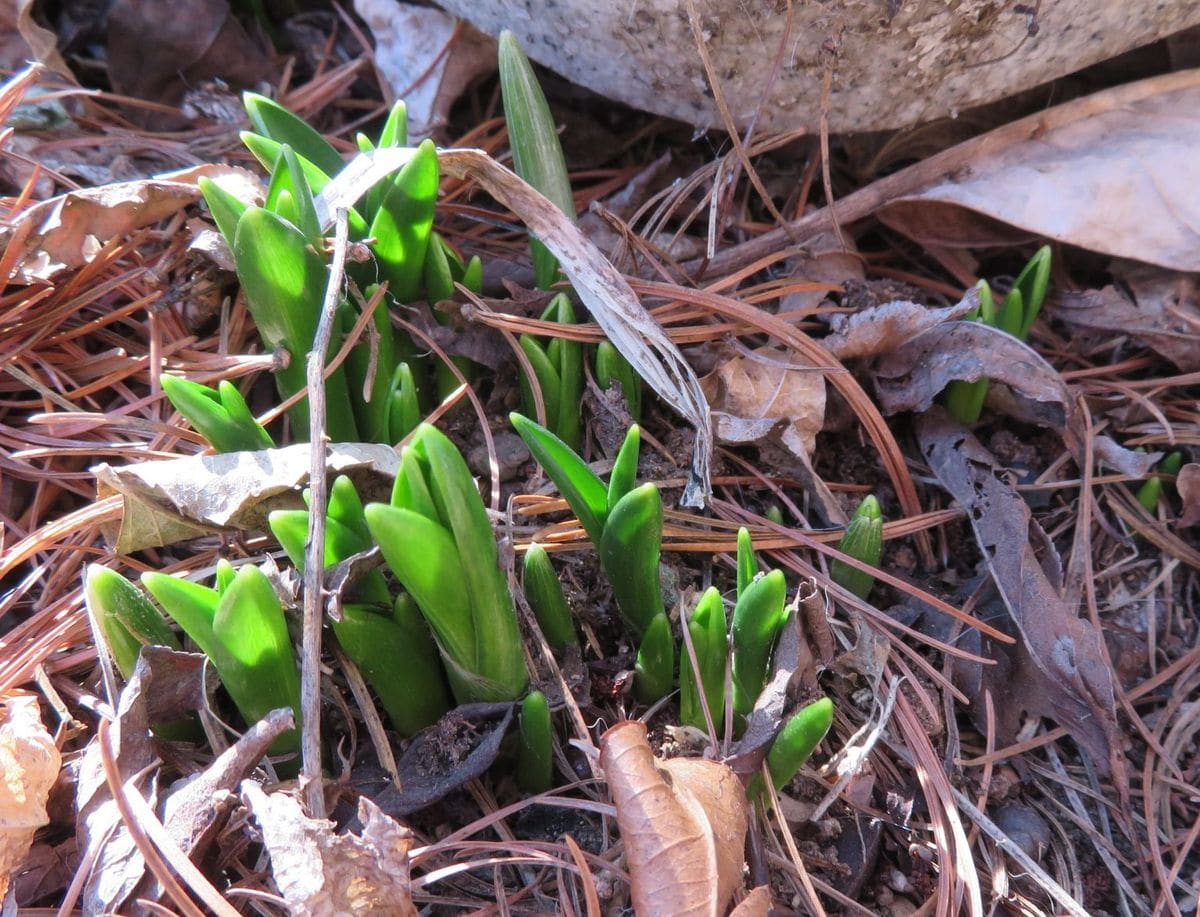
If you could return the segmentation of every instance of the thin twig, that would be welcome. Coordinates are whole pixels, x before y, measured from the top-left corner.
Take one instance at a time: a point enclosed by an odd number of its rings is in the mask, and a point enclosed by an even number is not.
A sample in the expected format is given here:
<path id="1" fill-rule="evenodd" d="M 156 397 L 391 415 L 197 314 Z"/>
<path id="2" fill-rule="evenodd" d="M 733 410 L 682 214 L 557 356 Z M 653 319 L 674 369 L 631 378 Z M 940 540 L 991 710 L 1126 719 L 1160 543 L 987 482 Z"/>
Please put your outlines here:
<path id="1" fill-rule="evenodd" d="M 347 209 L 338 207 L 335 211 L 335 241 L 328 285 L 313 346 L 307 357 L 307 384 L 310 408 L 310 495 L 304 581 L 301 682 L 302 781 L 309 817 L 324 818 L 326 813 L 322 779 L 320 748 L 320 666 L 323 608 L 323 580 L 326 504 L 327 500 L 325 423 L 326 403 L 323 376 L 325 355 L 329 347 L 343 281 L 348 242 Z"/>

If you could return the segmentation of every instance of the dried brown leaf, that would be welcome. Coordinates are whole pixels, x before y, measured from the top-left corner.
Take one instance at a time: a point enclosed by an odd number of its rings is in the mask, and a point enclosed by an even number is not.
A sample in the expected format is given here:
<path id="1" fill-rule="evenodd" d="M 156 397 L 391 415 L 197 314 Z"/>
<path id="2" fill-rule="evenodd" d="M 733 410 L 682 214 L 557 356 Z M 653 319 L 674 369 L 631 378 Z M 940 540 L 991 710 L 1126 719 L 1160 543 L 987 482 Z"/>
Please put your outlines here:
<path id="1" fill-rule="evenodd" d="M 229 529 L 266 531 L 266 516 L 271 510 L 301 507 L 298 490 L 308 482 L 310 450 L 306 443 L 278 449 L 200 456 L 114 467 L 104 464 L 94 467 L 99 499 L 118 493 L 123 499 L 122 519 L 116 531 L 105 531 L 117 552 L 123 554 Z M 399 462 L 395 450 L 385 445 L 348 443 L 328 446 L 327 469 L 330 474 L 349 474 L 367 499 L 386 499 Z"/>
<path id="2" fill-rule="evenodd" d="M 944 322 L 961 318 L 978 305 L 978 293 L 972 289 L 957 305 L 944 308 L 934 308 L 907 301 L 894 301 L 858 311 L 848 316 L 840 314 L 834 316 L 830 323 L 831 334 L 821 340 L 822 345 L 835 357 L 841 360 L 870 356 L 877 356 L 892 352 L 922 333 Z"/>
<path id="3" fill-rule="evenodd" d="M 754 888 L 730 913 L 729 917 L 768 917 L 774 905 L 769 889 L 765 884 Z"/>
<path id="4" fill-rule="evenodd" d="M 146 179 L 69 192 L 30 206 L 0 230 L 0 247 L 4 247 L 26 227 L 30 227 L 28 236 L 24 238 L 14 280 L 23 284 L 49 280 L 63 270 L 80 267 L 93 259 L 104 243 L 170 216 L 201 197 L 196 181 L 203 176 L 213 177 L 241 173 L 234 166 L 204 165 L 194 168 Z"/>
<path id="5" fill-rule="evenodd" d="M 402 98 L 406 104 L 410 123 L 409 136 L 413 142 L 428 136 L 445 123 L 451 106 L 466 87 L 476 79 L 496 69 L 496 44 L 493 39 L 438 9 L 390 0 L 355 0 L 354 9 L 367 25 L 375 41 L 372 62 L 390 98 Z"/>
<path id="6" fill-rule="evenodd" d="M 783 350 L 763 347 L 749 353 L 733 353 L 700 382 L 710 404 L 718 438 L 725 442 L 738 443 L 753 442 L 772 437 L 795 455 L 807 457 L 812 455 L 816 435 L 823 426 L 826 394 L 823 374 L 809 366 L 794 364 Z"/>
<path id="7" fill-rule="evenodd" d="M 1053 316 L 1072 325 L 1131 336 L 1169 360 L 1185 373 L 1200 370 L 1200 308 L 1197 297 L 1196 277 L 1142 264 L 1122 263 L 1112 266 L 1112 272 L 1121 280 L 1122 286 L 1107 286 L 1101 289 L 1065 293 L 1052 303 Z"/>
<path id="8" fill-rule="evenodd" d="M 1181 468 L 1176 479 L 1175 486 L 1182 502 L 1182 509 L 1178 524 L 1181 528 L 1197 525 L 1200 521 L 1200 464 L 1194 463 L 1188 463 Z"/>
<path id="9" fill-rule="evenodd" d="M 227 0 L 175 0 L 168 4 L 147 0 L 116 0 L 107 12 L 107 73 L 115 89 L 122 94 L 172 105 L 181 102 L 187 89 L 217 77 L 235 86 L 252 86 L 271 75 L 276 65 L 264 47 L 245 31 Z M 162 112 L 139 112 L 139 119 L 155 126 L 169 126 Z M 172 121 L 182 120 L 167 116 Z"/>
<path id="10" fill-rule="evenodd" d="M 700 759 L 657 760 L 649 746 L 644 724 L 627 720 L 609 729 L 601 738 L 600 759 L 614 804 L 631 876 L 634 910 L 643 915 L 720 915 L 742 881 L 743 853 L 747 824 L 745 792 L 739 779 L 724 765 Z"/>
<path id="11" fill-rule="evenodd" d="M 987 404 L 1021 420 L 1055 429 L 1063 436 L 1065 444 L 1080 465 L 1085 463 L 1086 428 L 1075 397 L 1057 371 L 1029 346 L 1001 330 L 976 322 L 952 322 L 931 329 L 882 359 L 876 368 L 875 381 L 882 410 L 887 414 L 928 411 L 940 391 L 953 380 L 974 381 L 985 377 L 1008 387 L 990 385 Z M 1105 436 L 1093 437 L 1094 456 L 1123 473 L 1135 477 L 1143 477 L 1160 454 L 1140 454 L 1124 448 Z"/>
<path id="12" fill-rule="evenodd" d="M 120 777 L 154 804 L 157 794 L 154 782 L 158 757 L 150 727 L 155 723 L 176 720 L 205 703 L 202 675 L 205 656 L 175 652 L 163 647 L 147 647 L 143 649 L 134 672 L 121 693 L 110 734 Z M 93 740 L 83 752 L 76 791 L 77 838 L 82 860 L 95 863 L 84 890 L 83 908 L 86 913 L 105 913 L 118 910 L 142 880 L 146 863 L 124 822 L 105 775 L 100 740 Z"/>
<path id="13" fill-rule="evenodd" d="M 0 791 L 0 902 L 6 898 L 12 873 L 28 856 L 37 829 L 49 822 L 46 806 L 50 791 L 59 774 L 61 757 L 53 739 L 42 724 L 38 700 L 35 695 L 19 692 L 6 697 L 0 705 Z"/>
<path id="14" fill-rule="evenodd" d="M 921 449 L 938 481 L 966 509 L 985 562 L 1033 665 L 1025 670 L 1029 680 L 1011 684 L 1005 703 L 1055 718 L 1095 758 L 1097 765 L 1107 771 L 1113 756 L 1120 749 L 1112 678 L 1098 634 L 1089 621 L 1080 619 L 1052 583 L 1061 575 L 1057 560 L 1046 548 L 1050 541 L 1033 518 L 1027 502 L 994 474 L 995 460 L 973 436 L 937 409 L 918 419 L 917 428 Z M 1030 539 L 1032 532 L 1046 556 L 1040 561 Z"/>
<path id="15" fill-rule="evenodd" d="M 1193 193 L 1200 176 L 1200 163 L 1194 153 L 1200 145 L 1200 73 L 1191 70 L 1192 78 L 1179 73 L 1139 99 L 1113 104 L 1121 89 L 1097 93 L 1086 100 L 1083 117 L 990 149 L 972 161 L 969 169 L 951 174 L 921 192 L 893 200 L 878 214 L 885 223 L 930 246 L 975 247 L 998 239 L 993 220 L 1064 243 L 1182 271 L 1200 271 L 1200 250 L 1195 229 L 1200 225 L 1200 199 Z M 1001 234 L 1007 244 L 1012 232 Z"/>
<path id="16" fill-rule="evenodd" d="M 411 831 L 381 812 L 369 799 L 360 797 L 358 815 L 363 828 L 360 834 L 336 835 L 334 822 L 306 817 L 296 799 L 282 793 L 267 794 L 255 783 L 247 780 L 242 786 L 243 799 L 262 828 L 263 841 L 271 857 L 273 878 L 294 917 L 315 917 L 332 914 L 347 915 L 391 914 L 397 917 L 414 917 L 418 913 L 411 899 L 409 851 L 413 842 Z"/>

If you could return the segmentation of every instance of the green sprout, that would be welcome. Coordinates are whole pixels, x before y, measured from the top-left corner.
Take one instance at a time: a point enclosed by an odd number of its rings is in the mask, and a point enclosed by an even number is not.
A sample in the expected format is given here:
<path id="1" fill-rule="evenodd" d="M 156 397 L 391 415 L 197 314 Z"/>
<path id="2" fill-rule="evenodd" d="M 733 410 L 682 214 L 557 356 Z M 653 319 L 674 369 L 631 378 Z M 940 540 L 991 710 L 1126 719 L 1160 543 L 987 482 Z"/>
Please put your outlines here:
<path id="1" fill-rule="evenodd" d="M 702 694 L 714 727 L 718 728 L 724 717 L 725 683 L 726 671 L 729 655 L 726 613 L 720 593 L 714 586 L 703 593 L 687 623 L 688 631 L 695 654 L 697 666 L 693 668 L 686 653 L 682 654 L 680 669 L 680 718 L 682 723 L 702 730 L 708 728 L 701 699 Z"/>
<path id="2" fill-rule="evenodd" d="M 604 340 L 597 345 L 595 356 L 595 370 L 596 380 L 602 390 L 610 390 L 615 384 L 619 385 L 621 393 L 625 400 L 630 416 L 635 423 L 639 423 L 641 419 L 642 385 L 640 377 L 635 373 L 630 363 L 625 359 L 611 342 Z"/>
<path id="3" fill-rule="evenodd" d="M 825 697 L 806 706 L 790 718 L 774 741 L 767 757 L 767 765 L 775 790 L 779 791 L 786 786 L 812 755 L 832 725 L 834 710 L 832 701 Z M 761 776 L 756 775 L 751 781 L 747 794 L 752 798 L 760 798 L 765 790 Z"/>
<path id="4" fill-rule="evenodd" d="M 222 380 L 215 389 L 176 376 L 164 375 L 160 380 L 164 393 L 173 405 L 211 445 L 217 452 L 256 451 L 275 447 L 274 441 L 253 415 L 237 387 L 227 380 Z"/>
<path id="5" fill-rule="evenodd" d="M 675 660 L 675 643 L 666 613 L 659 613 L 649 622 L 636 654 L 634 690 L 639 700 L 648 704 L 656 702 L 671 692 L 674 682 Z"/>
<path id="6" fill-rule="evenodd" d="M 882 554 L 882 516 L 879 503 L 875 495 L 868 495 L 863 500 L 852 517 L 838 546 L 841 553 L 874 567 L 879 567 Z M 866 571 L 860 570 L 840 560 L 834 560 L 830 566 L 830 575 L 834 582 L 863 599 L 868 596 L 876 578 Z"/>
<path id="7" fill-rule="evenodd" d="M 543 633 L 552 647 L 559 648 L 578 644 L 570 610 L 546 550 L 539 544 L 530 544 L 524 556 L 522 585 L 524 593 Z"/>
<path id="8" fill-rule="evenodd" d="M 515 169 L 518 175 L 546 197 L 571 219 L 575 219 L 576 213 L 562 149 L 549 107 L 529 61 L 513 32 L 506 30 L 500 33 L 498 55 L 502 99 L 507 122 Z M 558 277 L 558 261 L 540 241 L 531 238 L 530 243 L 536 285 L 543 289 L 549 289 Z"/>
<path id="9" fill-rule="evenodd" d="M 119 573 L 97 564 L 90 564 L 86 570 L 84 588 L 85 605 L 90 616 L 97 626 L 118 669 L 126 680 L 132 676 L 142 645 L 159 645 L 179 650 L 179 644 L 162 615 L 136 586 Z"/>
<path id="10" fill-rule="evenodd" d="M 980 295 L 980 306 L 968 318 L 1003 330 L 1022 341 L 1026 340 L 1043 304 L 1047 290 L 1051 263 L 1051 252 L 1049 246 L 1042 246 L 1032 257 L 1015 280 L 1012 288 L 1000 305 L 996 306 L 990 286 L 985 279 L 976 284 Z M 979 419 L 986 396 L 989 380 L 982 378 L 973 382 L 953 380 L 946 389 L 946 405 L 951 414 L 963 424 L 972 424 Z"/>
<path id="11" fill-rule="evenodd" d="M 388 565 L 424 615 L 443 658 L 453 693 L 458 702 L 515 700 L 524 693 L 528 680 L 520 633 L 505 575 L 500 571 L 497 545 L 474 479 L 456 446 L 436 428 L 422 423 L 404 448 L 390 504 L 369 504 L 365 510 L 366 524 Z"/>
<path id="12" fill-rule="evenodd" d="M 764 686 L 775 644 L 788 616 L 786 608 L 786 581 L 782 571 L 772 570 L 763 575 L 759 575 L 759 564 L 747 529 L 740 528 L 737 539 L 737 599 L 733 613 L 732 632 L 733 657 L 732 668 L 733 707 L 740 723 L 750 714 Z"/>
<path id="13" fill-rule="evenodd" d="M 225 560 L 219 564 L 217 582 L 222 588 L 213 590 L 174 576 L 153 572 L 142 574 L 142 583 L 168 614 L 212 662 L 228 694 L 248 724 L 256 723 L 272 710 L 290 706 L 298 726 L 301 722 L 299 675 L 281 601 L 267 576 L 255 566 L 245 565 L 234 573 Z M 299 730 L 291 730 L 279 738 L 271 748 L 274 754 L 295 752 L 299 745 Z"/>
<path id="14" fill-rule="evenodd" d="M 529 693 L 523 700 L 518 720 L 520 740 L 516 773 L 519 786 L 525 791 L 531 793 L 541 793 L 551 788 L 553 778 L 552 739 L 552 724 L 548 703 L 543 693 L 535 690 Z"/>
<path id="15" fill-rule="evenodd" d="M 548 342 L 529 334 L 522 334 L 519 343 L 534 372 L 543 400 L 548 428 L 573 449 L 578 449 L 582 441 L 582 430 L 580 406 L 583 390 L 583 345 L 579 342 L 557 337 L 550 338 Z M 540 319 L 566 325 L 576 325 L 576 317 L 568 295 L 560 293 L 553 297 Z M 522 398 L 526 411 L 531 414 L 536 413 L 531 381 L 522 374 L 521 382 Z"/>
<path id="16" fill-rule="evenodd" d="M 1159 463 L 1157 474 L 1143 482 L 1140 486 L 1135 495 L 1138 502 L 1147 512 L 1153 515 L 1164 490 L 1164 481 L 1160 475 L 1177 475 L 1183 463 L 1184 453 L 1180 451 L 1175 451 L 1165 456 Z"/>
<path id="17" fill-rule="evenodd" d="M 330 621 L 335 639 L 375 692 L 394 727 L 402 736 L 409 737 L 434 722 L 451 707 L 444 676 L 430 632 L 411 598 L 402 594 L 393 604 L 386 581 L 380 570 L 371 570 L 349 591 L 340 620 Z M 324 564 L 327 568 L 374 547 L 361 500 L 349 476 L 338 476 L 331 485 L 327 504 Z M 272 512 L 268 518 L 270 528 L 299 572 L 303 573 L 310 512 L 303 510 Z M 402 657 L 405 665 L 396 665 Z"/>

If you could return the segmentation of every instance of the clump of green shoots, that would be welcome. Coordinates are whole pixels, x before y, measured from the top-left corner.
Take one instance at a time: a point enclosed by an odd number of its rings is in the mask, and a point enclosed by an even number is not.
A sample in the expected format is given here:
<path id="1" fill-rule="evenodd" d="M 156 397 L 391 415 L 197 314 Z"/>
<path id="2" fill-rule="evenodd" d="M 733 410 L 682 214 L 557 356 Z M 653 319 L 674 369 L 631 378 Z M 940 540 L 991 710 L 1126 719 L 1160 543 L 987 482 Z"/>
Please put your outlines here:
<path id="1" fill-rule="evenodd" d="M 376 693 L 394 728 L 403 736 L 410 736 L 435 722 L 451 706 L 445 678 L 430 632 L 411 597 L 403 593 L 393 602 L 381 570 L 369 570 L 347 593 L 340 619 L 329 622 L 336 641 Z M 361 499 L 350 477 L 338 476 L 330 487 L 325 524 L 325 564 L 327 568 L 373 548 L 373 544 Z M 308 510 L 273 511 L 268 518 L 269 526 L 299 572 L 304 573 L 309 516 Z"/>
<path id="2" fill-rule="evenodd" d="M 421 611 L 440 650 L 454 697 L 459 702 L 517 700 L 528 684 L 520 633 L 506 579 L 500 568 L 496 541 L 474 479 L 456 446 L 436 428 L 423 423 L 404 447 L 390 504 L 369 504 L 365 510 L 366 525 L 386 562 Z"/>
<path id="3" fill-rule="evenodd" d="M 142 574 L 142 583 L 168 614 L 211 661 L 228 694 L 247 723 L 254 724 L 273 709 L 291 707 L 298 728 L 301 722 L 299 676 L 295 655 L 288 631 L 283 606 L 268 577 L 252 564 L 235 570 L 226 560 L 218 562 L 215 588 L 208 588 L 181 578 L 156 572 Z M 290 753 L 298 750 L 299 728 L 282 735 L 271 747 L 274 754 Z"/>
<path id="4" fill-rule="evenodd" d="M 882 554 L 882 516 L 878 499 L 873 495 L 868 495 L 863 500 L 852 517 L 838 546 L 842 553 L 873 567 L 879 567 Z M 867 598 L 874 584 L 875 576 L 839 560 L 834 560 L 830 566 L 830 576 L 835 582 L 861 598 Z"/>
<path id="5" fill-rule="evenodd" d="M 638 426 L 631 427 L 617 455 L 607 486 L 570 447 L 547 429 L 518 413 L 509 416 L 520 437 L 559 489 L 597 549 L 624 623 L 640 644 L 637 689 L 643 699 L 655 700 L 668 692 L 673 681 L 675 647 L 663 605 L 659 575 L 663 516 L 661 497 L 653 483 L 635 487 L 640 437 Z"/>
<path id="6" fill-rule="evenodd" d="M 1051 254 L 1049 246 L 1043 246 L 1036 252 L 1017 277 L 1012 288 L 998 307 L 987 280 L 981 280 L 977 286 L 980 296 L 980 306 L 968 318 L 1003 330 L 1022 341 L 1026 340 L 1045 299 L 1051 264 Z M 954 380 L 946 388 L 946 407 L 962 424 L 972 424 L 978 420 L 986 397 L 989 381 L 985 378 L 972 382 Z"/>
<path id="7" fill-rule="evenodd" d="M 244 99 L 254 130 L 243 134 L 246 145 L 271 173 L 264 205 L 246 204 L 212 180 L 202 179 L 200 185 L 218 228 L 229 243 L 250 312 L 266 345 L 288 353 L 288 366 L 276 375 L 280 395 L 287 398 L 305 389 L 305 357 L 313 343 L 328 280 L 323 228 L 318 221 L 314 198 L 345 165 L 341 155 L 310 126 L 274 101 L 249 93 Z M 399 171 L 380 181 L 348 215 L 351 240 L 369 243 L 372 260 L 347 266 L 348 275 L 369 295 L 385 280 L 389 295 L 370 297 L 372 329 L 326 381 L 327 432 L 334 441 L 397 441 L 413 429 L 415 409 L 427 388 L 413 342 L 393 330 L 389 314 L 391 302 L 409 303 L 421 296 L 423 287 L 440 282 L 439 293 L 468 278 L 472 270 L 450 255 L 444 242 L 432 246 L 432 224 L 439 180 L 436 149 L 428 140 L 413 150 L 411 158 Z M 408 142 L 404 103 L 396 104 L 379 137 L 379 146 L 403 146 Z M 307 403 L 302 399 L 289 413 L 300 437 L 308 433 Z M 339 331 L 348 332 L 356 317 L 349 301 L 343 301 L 337 317 Z M 360 148 L 373 149 L 375 145 L 360 136 Z"/>
<path id="8" fill-rule="evenodd" d="M 742 528 L 738 534 L 737 573 L 738 596 L 733 615 L 733 655 L 732 674 L 734 711 L 740 721 L 750 714 L 763 688 L 776 642 L 788 618 L 786 606 L 786 580 L 781 570 L 773 570 L 761 575 L 748 530 Z"/>
<path id="9" fill-rule="evenodd" d="M 119 573 L 97 564 L 90 564 L 86 570 L 84 586 L 85 605 L 119 671 L 126 680 L 132 676 L 142 645 L 157 645 L 179 650 L 178 641 L 161 614 L 140 589 Z"/>

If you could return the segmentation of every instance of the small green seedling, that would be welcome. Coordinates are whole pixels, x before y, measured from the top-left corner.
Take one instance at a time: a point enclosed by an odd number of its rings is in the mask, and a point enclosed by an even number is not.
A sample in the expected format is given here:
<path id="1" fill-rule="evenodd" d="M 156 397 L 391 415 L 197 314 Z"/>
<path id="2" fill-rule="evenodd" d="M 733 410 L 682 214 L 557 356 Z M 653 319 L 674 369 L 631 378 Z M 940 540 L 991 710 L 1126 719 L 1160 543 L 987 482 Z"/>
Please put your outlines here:
<path id="1" fill-rule="evenodd" d="M 560 142 L 549 107 L 531 66 L 516 37 L 512 32 L 505 30 L 499 36 L 499 66 L 502 100 L 507 121 L 515 171 L 574 221 L 576 212 Z M 536 285 L 548 290 L 558 277 L 558 265 L 556 259 L 540 241 L 531 238 L 530 243 Z"/>
<path id="2" fill-rule="evenodd" d="M 518 784 L 527 793 L 540 793 L 549 790 L 553 782 L 552 726 L 548 702 L 541 691 L 532 691 L 523 700 L 519 716 L 519 728 L 520 742 L 516 772 Z"/>
<path id="3" fill-rule="evenodd" d="M 1158 474 L 1142 483 L 1136 493 L 1136 499 L 1147 512 L 1153 515 L 1156 511 L 1158 503 L 1164 492 L 1164 480 L 1157 475 L 1177 475 L 1183 463 L 1184 452 L 1176 451 L 1165 456 L 1160 462 L 1157 470 Z"/>
<path id="4" fill-rule="evenodd" d="M 454 696 L 459 702 L 515 700 L 523 695 L 528 682 L 520 633 L 505 575 L 501 572 L 495 538 L 475 482 L 457 447 L 433 426 L 421 424 L 404 449 L 390 504 L 369 504 L 365 510 L 367 526 L 388 565 L 421 610 L 440 649 Z"/>
<path id="5" fill-rule="evenodd" d="M 638 426 L 631 427 L 616 457 L 607 487 L 571 448 L 547 429 L 518 413 L 509 416 L 515 429 L 564 497 L 600 554 L 600 558 L 627 628 L 640 640 L 656 617 L 664 613 L 659 576 L 663 515 L 661 497 L 653 483 L 635 487 L 640 435 Z"/>
<path id="6" fill-rule="evenodd" d="M 707 729 L 707 722 L 701 700 L 702 693 L 714 727 L 719 729 L 724 717 L 726 667 L 729 659 L 726 613 L 720 591 L 711 586 L 701 597 L 687 623 L 688 631 L 695 654 L 699 676 L 699 680 L 687 654 L 683 652 L 680 667 L 680 718 L 682 723 L 703 730 Z"/>
<path id="7" fill-rule="evenodd" d="M 875 495 L 867 495 L 860 504 L 850 521 L 838 547 L 841 552 L 873 567 L 879 567 L 882 554 L 882 532 L 883 526 L 881 508 Z M 835 559 L 830 566 L 830 575 L 834 582 L 864 599 L 868 596 L 875 581 L 875 576 Z"/>
<path id="8" fill-rule="evenodd" d="M 299 679 L 295 655 L 288 633 L 283 607 L 268 577 L 254 565 L 243 566 L 234 573 L 225 561 L 219 565 L 217 581 L 222 589 L 210 589 L 177 577 L 154 572 L 143 574 L 142 582 L 166 612 L 210 659 L 231 699 L 248 724 L 256 723 L 271 710 L 290 706 L 298 726 L 301 721 Z M 274 754 L 296 752 L 299 744 L 299 728 L 282 735 L 271 748 Z"/>
<path id="9" fill-rule="evenodd" d="M 579 449 L 582 441 L 582 430 L 580 406 L 583 392 L 583 345 L 576 341 L 555 337 L 546 340 L 524 333 L 519 339 L 519 343 L 534 372 L 543 400 L 548 428 L 572 449 Z M 576 325 L 576 316 L 569 297 L 561 293 L 553 297 L 540 319 L 564 325 Z M 521 383 L 523 403 L 528 414 L 537 414 L 532 385 L 528 378 L 522 375 Z"/>
<path id="10" fill-rule="evenodd" d="M 274 441 L 253 415 L 237 387 L 227 380 L 222 380 L 216 390 L 180 377 L 165 375 L 160 380 L 164 392 L 171 403 L 211 445 L 218 452 L 255 451 L 274 447 Z"/>
<path id="11" fill-rule="evenodd" d="M 1003 330 L 1022 341 L 1026 340 L 1043 304 L 1047 290 L 1051 263 L 1051 252 L 1049 246 L 1042 246 L 1021 271 L 1007 296 L 997 308 L 990 286 L 984 279 L 977 285 L 980 295 L 980 307 L 969 318 Z M 981 413 L 988 387 L 988 380 L 984 378 L 973 382 L 955 380 L 946 388 L 946 405 L 951 414 L 963 424 L 971 424 L 977 421 Z"/>
<path id="12" fill-rule="evenodd" d="M 340 620 L 330 622 L 339 645 L 373 688 L 395 729 L 403 736 L 410 736 L 435 722 L 451 706 L 444 675 L 430 632 L 411 598 L 402 594 L 393 604 L 382 571 L 370 570 L 348 592 Z M 329 567 L 373 547 L 361 499 L 349 476 L 338 476 L 330 487 L 327 509 L 324 564 Z M 303 574 L 310 513 L 305 510 L 271 512 L 268 524 L 297 569 Z"/>
<path id="13" fill-rule="evenodd" d="M 767 757 L 767 765 L 775 790 L 779 791 L 787 785 L 812 755 L 832 725 L 834 710 L 832 701 L 828 698 L 823 698 L 804 707 L 789 720 L 776 738 Z M 753 799 L 761 797 L 765 790 L 761 776 L 756 775 L 751 781 L 747 794 Z"/>
<path id="14" fill-rule="evenodd" d="M 669 621 L 665 613 L 660 613 L 652 619 L 646 629 L 636 654 L 634 690 L 639 700 L 648 704 L 656 702 L 671 692 L 674 683 L 675 661 L 675 642 L 671 632 Z"/>
<path id="15" fill-rule="evenodd" d="M 763 688 L 778 635 L 787 619 L 786 602 L 786 581 L 782 571 L 773 570 L 750 581 L 739 596 L 734 609 L 732 630 L 733 654 L 732 678 L 734 711 L 740 720 L 750 714 Z"/>
<path id="16" fill-rule="evenodd" d="M 616 384 L 625 400 L 630 416 L 635 423 L 641 423 L 642 382 L 629 362 L 624 358 L 611 342 L 604 340 L 597 345 L 595 354 L 595 369 L 596 381 L 602 390 L 608 391 Z"/>
<path id="17" fill-rule="evenodd" d="M 560 581 L 555 573 L 548 554 L 541 545 L 535 543 L 530 545 L 524 556 L 522 585 L 524 593 L 543 633 L 551 646 L 557 649 L 578 644 L 570 609 L 566 601 Z"/>
<path id="18" fill-rule="evenodd" d="M 160 612 L 136 586 L 119 573 L 97 564 L 90 564 L 85 575 L 84 598 L 87 611 L 96 624 L 118 669 L 126 680 L 132 676 L 142 645 L 158 645 L 179 649 L 179 643 Z"/>

